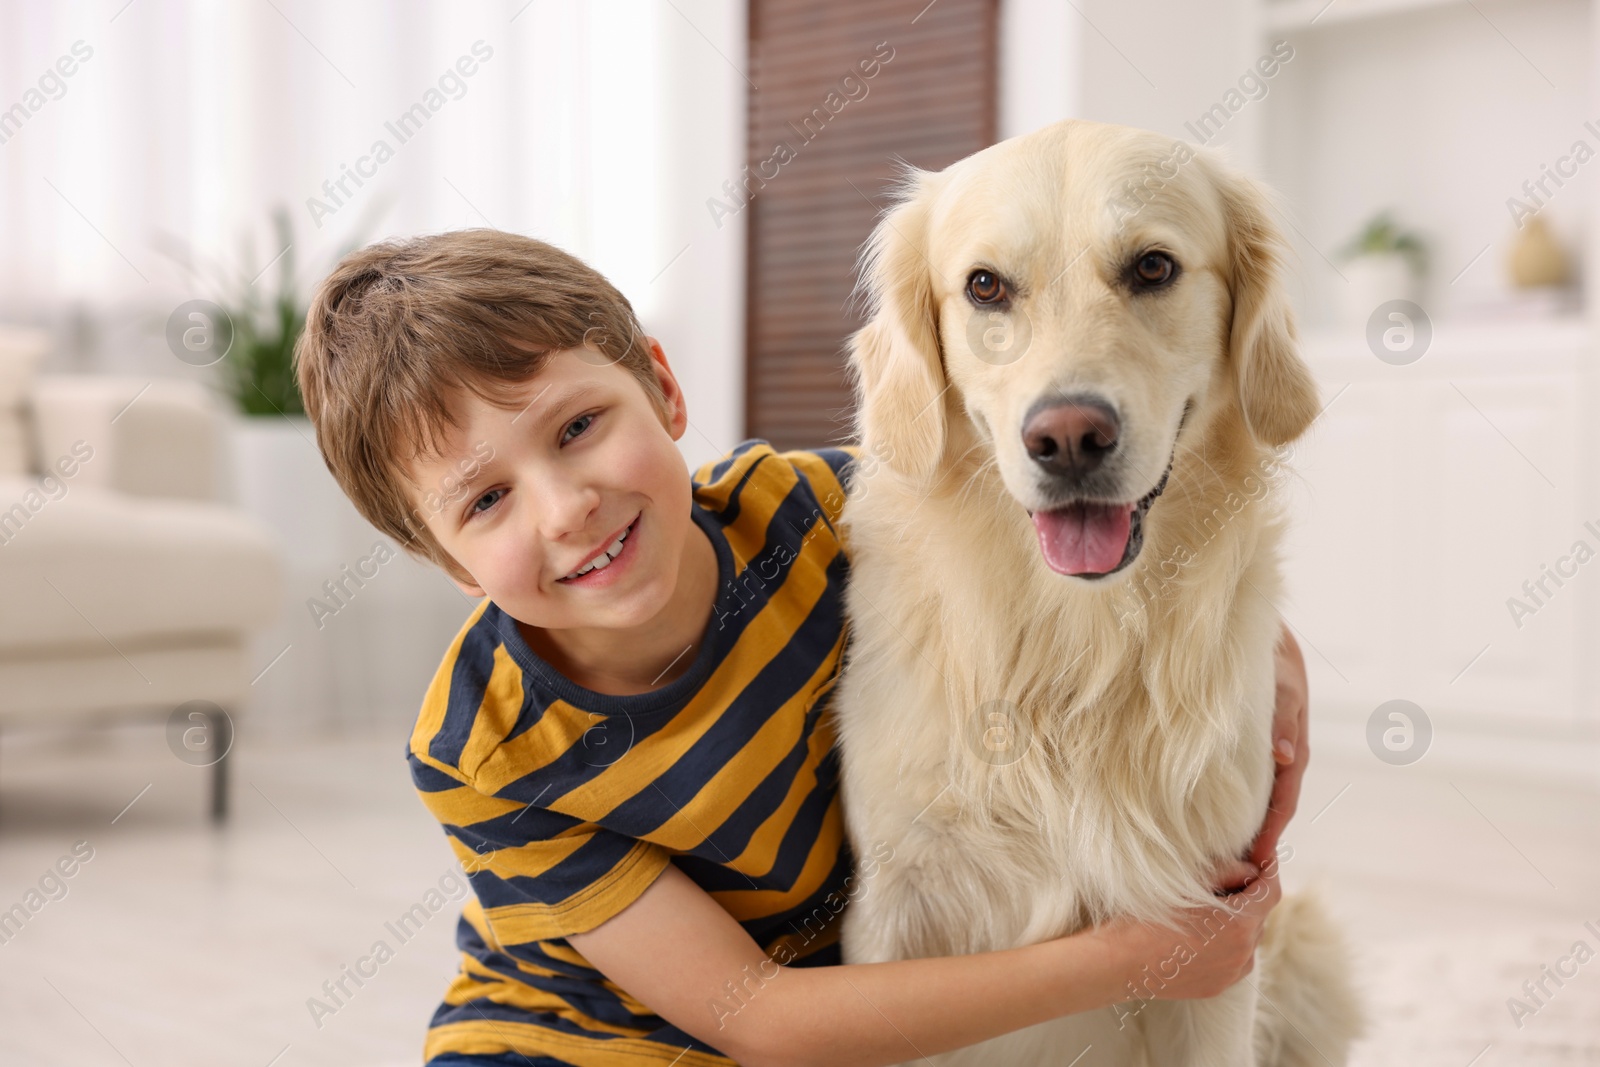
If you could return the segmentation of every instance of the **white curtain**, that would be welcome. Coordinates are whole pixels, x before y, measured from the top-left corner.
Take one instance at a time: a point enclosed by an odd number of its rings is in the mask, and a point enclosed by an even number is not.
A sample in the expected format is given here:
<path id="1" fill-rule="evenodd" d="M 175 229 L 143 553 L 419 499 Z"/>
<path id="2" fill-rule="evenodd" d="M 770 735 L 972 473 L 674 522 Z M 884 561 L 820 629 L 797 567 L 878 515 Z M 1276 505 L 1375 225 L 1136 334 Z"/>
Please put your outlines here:
<path id="1" fill-rule="evenodd" d="M 577 253 L 612 278 L 648 317 L 655 305 L 651 281 L 674 250 L 662 249 L 660 185 L 652 179 L 660 145 L 660 19 L 680 17 L 656 0 L 579 4 L 545 2 L 313 2 L 309 0 L 112 0 L 54 3 L 13 0 L 0 10 L 0 181 L 0 312 L 23 318 L 63 302 L 157 306 L 195 295 L 194 284 L 160 248 L 161 234 L 177 235 L 206 256 L 260 271 L 282 250 L 268 223 L 272 206 L 287 204 L 296 230 L 294 253 L 305 285 L 364 220 L 368 238 L 486 224 L 539 236 Z M 338 205 L 323 189 L 343 177 L 345 194 Z M 394 153 L 380 163 L 369 153 L 382 140 Z M 239 247 L 246 233 L 255 241 L 247 263 Z M 396 123 L 419 103 L 408 126 Z"/>

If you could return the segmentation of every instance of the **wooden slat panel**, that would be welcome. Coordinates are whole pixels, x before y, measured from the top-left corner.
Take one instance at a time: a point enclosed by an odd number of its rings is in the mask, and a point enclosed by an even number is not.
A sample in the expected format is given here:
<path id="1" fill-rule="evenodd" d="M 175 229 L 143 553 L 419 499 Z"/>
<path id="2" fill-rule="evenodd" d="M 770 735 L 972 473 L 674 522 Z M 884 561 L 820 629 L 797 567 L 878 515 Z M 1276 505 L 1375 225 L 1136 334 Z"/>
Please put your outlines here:
<path id="1" fill-rule="evenodd" d="M 857 256 L 899 171 L 896 158 L 926 169 L 939 169 L 992 143 L 997 129 L 997 0 L 749 0 L 750 78 L 758 88 L 750 94 L 747 152 L 751 189 L 747 206 L 747 436 L 764 437 L 781 449 L 836 444 L 849 439 L 853 403 L 844 374 L 844 347 L 849 334 L 861 325 L 859 302 L 851 300 Z M 781 142 L 795 154 L 770 179 L 757 170 Z M 866 79 L 856 65 L 863 60 L 879 62 L 875 76 Z M 825 123 L 812 115 L 819 107 L 830 116 Z"/>

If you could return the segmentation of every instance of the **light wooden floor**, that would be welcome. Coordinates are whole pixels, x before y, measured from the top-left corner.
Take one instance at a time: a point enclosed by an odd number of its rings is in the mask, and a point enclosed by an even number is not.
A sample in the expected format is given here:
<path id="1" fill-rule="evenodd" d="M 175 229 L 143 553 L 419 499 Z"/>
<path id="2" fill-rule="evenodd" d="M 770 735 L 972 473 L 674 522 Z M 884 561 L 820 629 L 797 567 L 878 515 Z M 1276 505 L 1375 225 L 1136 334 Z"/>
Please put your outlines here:
<path id="1" fill-rule="evenodd" d="M 160 729 L 138 727 L 106 732 L 86 748 L 85 735 L 15 734 L 0 738 L 0 910 L 11 907 L 80 839 L 93 847 L 94 855 L 0 952 L 0 1062 L 8 1065 L 269 1067 L 377 1067 L 418 1062 L 425 1023 L 455 967 L 453 933 L 458 904 L 448 904 L 372 978 L 318 1027 L 306 1003 L 381 938 L 396 944 L 384 924 L 422 900 L 451 862 L 443 834 L 414 796 L 403 761 L 403 730 L 383 739 L 263 748 L 241 736 L 230 828 L 215 833 L 203 818 L 205 775 L 169 755 Z M 1582 940 L 1600 952 L 1586 919 L 1600 929 L 1600 800 L 1592 791 L 1507 785 L 1416 767 L 1393 768 L 1322 745 L 1315 751 L 1298 818 L 1285 838 L 1296 850 L 1284 870 L 1288 889 L 1318 879 L 1353 936 L 1377 1025 L 1353 1061 L 1362 1067 L 1600 1064 L 1600 956 L 1589 962 L 1518 1029 L 1505 1002 Z"/>
<path id="2" fill-rule="evenodd" d="M 1395 767 L 1324 743 L 1314 754 L 1298 814 L 1284 838 L 1296 846 L 1296 856 L 1286 867 L 1286 889 L 1313 878 L 1322 882 L 1352 938 L 1375 1026 L 1352 1061 L 1362 1067 L 1493 1067 L 1600 1064 L 1600 939 L 1585 923 L 1600 931 L 1600 791 L 1484 778 L 1424 760 L 1410 767 Z M 1507 1004 L 1509 997 L 1526 998 L 1521 985 L 1566 956 L 1581 939 L 1597 956 L 1561 987 L 1545 979 L 1551 994 L 1518 1024 Z"/>
<path id="3" fill-rule="evenodd" d="M 68 883 L 69 895 L 42 908 L 14 940 L 0 946 L 0 1062 L 9 1065 L 284 1067 L 418 1064 L 426 1022 L 456 965 L 453 940 L 458 904 L 440 910 L 403 946 L 384 927 L 435 887 L 452 860 L 443 833 L 412 791 L 403 756 L 404 738 L 255 751 L 241 732 L 231 826 L 215 833 L 204 820 L 206 774 L 171 757 L 160 729 L 121 729 L 95 752 L 71 754 L 39 737 L 9 736 L 0 747 L 0 906 L 8 907 L 78 840 L 88 840 L 95 855 Z M 395 955 L 347 999 L 335 1014 L 314 1021 L 306 1002 L 380 940 L 397 947 Z M 110 822 L 148 783 L 150 787 L 114 825 Z"/>

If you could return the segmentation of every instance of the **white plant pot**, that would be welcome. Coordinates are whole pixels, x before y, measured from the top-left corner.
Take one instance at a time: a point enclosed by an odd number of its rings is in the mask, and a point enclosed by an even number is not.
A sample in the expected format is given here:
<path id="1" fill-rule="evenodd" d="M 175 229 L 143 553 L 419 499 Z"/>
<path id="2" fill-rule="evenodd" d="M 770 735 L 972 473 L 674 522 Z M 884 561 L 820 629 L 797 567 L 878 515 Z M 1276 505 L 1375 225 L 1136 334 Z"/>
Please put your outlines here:
<path id="1" fill-rule="evenodd" d="M 1376 309 L 1391 300 L 1402 299 L 1420 304 L 1420 284 L 1407 259 L 1398 252 L 1357 256 L 1339 268 L 1347 281 L 1343 288 L 1341 306 L 1344 320 L 1350 325 L 1363 327 Z"/>
<path id="2" fill-rule="evenodd" d="M 342 513 L 350 507 L 322 460 L 309 419 L 302 417 L 236 415 L 233 427 L 233 497 L 239 506 L 280 535 L 290 564 L 336 567 L 339 556 Z"/>
<path id="3" fill-rule="evenodd" d="M 284 554 L 287 608 L 276 624 L 256 634 L 252 644 L 252 673 L 264 670 L 252 687 L 256 730 L 281 736 L 316 734 L 338 729 L 353 710 L 365 706 L 359 649 L 351 628 L 316 627 L 306 602 L 325 580 L 336 578 L 350 537 L 349 517 L 358 517 L 325 466 L 308 419 L 301 417 L 235 415 L 231 428 L 231 496 L 239 507 L 279 536 Z"/>

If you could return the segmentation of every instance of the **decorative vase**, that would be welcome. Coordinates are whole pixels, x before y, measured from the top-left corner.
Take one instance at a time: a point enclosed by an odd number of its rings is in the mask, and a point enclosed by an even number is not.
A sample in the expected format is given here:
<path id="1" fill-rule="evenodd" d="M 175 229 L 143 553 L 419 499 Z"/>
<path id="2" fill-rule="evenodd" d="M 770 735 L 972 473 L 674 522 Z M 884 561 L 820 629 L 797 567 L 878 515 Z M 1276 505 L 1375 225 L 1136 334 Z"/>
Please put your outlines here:
<path id="1" fill-rule="evenodd" d="M 1565 254 L 1541 216 L 1535 214 L 1525 222 L 1510 248 L 1507 259 L 1508 272 L 1513 285 L 1521 289 L 1564 285 L 1568 279 L 1568 266 Z"/>

